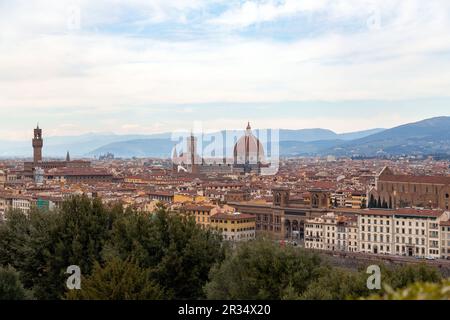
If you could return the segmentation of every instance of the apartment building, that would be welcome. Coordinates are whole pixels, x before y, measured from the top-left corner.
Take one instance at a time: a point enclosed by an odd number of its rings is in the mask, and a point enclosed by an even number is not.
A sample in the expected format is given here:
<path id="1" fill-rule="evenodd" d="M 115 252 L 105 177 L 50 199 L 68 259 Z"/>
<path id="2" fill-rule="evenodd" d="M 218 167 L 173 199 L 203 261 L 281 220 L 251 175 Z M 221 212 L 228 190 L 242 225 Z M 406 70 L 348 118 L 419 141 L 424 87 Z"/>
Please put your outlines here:
<path id="1" fill-rule="evenodd" d="M 441 242 L 441 258 L 446 259 L 450 259 L 450 221 L 448 220 L 446 221 L 441 221 L 440 225 L 441 231 L 441 238 L 440 236 Z"/>
<path id="2" fill-rule="evenodd" d="M 255 239 L 256 229 L 256 216 L 252 215 L 236 212 L 234 213 L 220 213 L 215 215 L 211 217 L 210 227 L 215 230 L 219 231 L 223 235 L 224 240 L 233 241 L 247 241 Z"/>
<path id="3" fill-rule="evenodd" d="M 5 215 L 9 208 L 10 209 L 11 207 L 11 202 L 12 200 L 10 196 L 6 194 L 0 194 L 0 221 L 4 220 L 5 219 Z"/>
<path id="4" fill-rule="evenodd" d="M 367 206 L 367 197 L 365 193 L 361 192 L 352 192 L 350 196 L 345 200 L 345 207 L 348 208 L 357 209 L 366 208 Z"/>
<path id="5" fill-rule="evenodd" d="M 16 195 L 12 197 L 12 199 L 11 204 L 13 209 L 21 211 L 23 213 L 28 214 L 30 211 L 32 207 L 35 202 L 32 197 L 17 195 Z"/>
<path id="6" fill-rule="evenodd" d="M 450 259 L 450 213 L 440 210 L 400 209 L 396 210 L 368 209 L 356 211 L 354 216 L 340 216 L 333 213 L 328 213 L 323 216 L 308 220 L 305 225 L 305 247 L 313 249 L 352 252 L 358 252 L 370 254 L 379 254 L 415 257 L 419 258 Z"/>
<path id="7" fill-rule="evenodd" d="M 31 208 L 36 205 L 36 201 L 31 196 L 27 196 L 15 194 L 3 193 L 5 194 L 0 194 L 0 220 L 4 219 L 7 211 L 11 209 L 18 210 L 26 214 L 30 212 Z"/>
<path id="8" fill-rule="evenodd" d="M 448 213 L 440 210 L 397 209 L 399 210 L 362 210 L 358 216 L 359 236 L 359 251 L 364 253 L 387 254 L 425 258 L 441 258 L 440 242 L 440 223 L 449 219 Z"/>
<path id="9" fill-rule="evenodd" d="M 305 247 L 312 249 L 336 251 L 343 251 L 356 252 L 358 248 L 358 229 L 356 217 L 342 216 L 337 215 L 331 212 L 325 215 L 311 219 L 306 221 L 305 226 Z"/>
<path id="10" fill-rule="evenodd" d="M 217 213 L 218 208 L 212 205 L 204 205 L 188 204 L 180 207 L 180 213 L 186 216 L 194 217 L 196 223 L 203 228 L 209 227 L 211 220 L 211 216 Z"/>

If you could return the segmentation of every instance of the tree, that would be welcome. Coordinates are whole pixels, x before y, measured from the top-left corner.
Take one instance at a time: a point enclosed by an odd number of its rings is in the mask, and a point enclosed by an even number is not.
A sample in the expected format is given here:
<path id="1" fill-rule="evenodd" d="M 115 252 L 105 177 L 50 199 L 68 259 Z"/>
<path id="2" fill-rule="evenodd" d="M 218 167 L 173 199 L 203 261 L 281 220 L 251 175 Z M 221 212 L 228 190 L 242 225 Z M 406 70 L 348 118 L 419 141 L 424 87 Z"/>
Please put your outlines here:
<path id="1" fill-rule="evenodd" d="M 4 266 L 10 265 L 21 272 L 23 283 L 25 287 L 30 288 L 34 287 L 36 281 L 40 280 L 46 265 L 46 258 L 48 254 L 47 248 L 52 245 L 52 241 L 50 237 L 55 227 L 57 219 L 57 215 L 47 212 L 43 212 L 33 209 L 27 216 L 21 212 L 13 210 L 8 212 L 6 222 L 0 226 L 0 264 Z"/>
<path id="2" fill-rule="evenodd" d="M 358 272 L 346 269 L 338 268 L 333 268 L 324 273 L 318 280 L 313 282 L 299 298 L 303 300 L 342 300 L 369 296 L 371 292 L 367 287 L 366 283 L 367 279 L 365 272 Z"/>
<path id="3" fill-rule="evenodd" d="M 204 297 L 203 287 L 208 279 L 208 275 L 212 265 L 221 261 L 224 257 L 224 247 L 220 235 L 212 231 L 203 230 L 191 219 L 168 213 L 161 207 L 155 214 L 137 213 L 130 209 L 124 210 L 121 205 L 104 206 L 99 198 L 92 200 L 86 197 L 75 197 L 65 201 L 60 209 L 54 212 L 45 212 L 34 210 L 28 215 L 18 212 L 9 212 L 7 222 L 0 226 L 0 265 L 10 265 L 20 271 L 25 288 L 32 288 L 37 299 L 62 299 L 66 293 L 67 268 L 72 265 L 80 267 L 82 275 L 88 279 L 95 265 L 106 266 L 105 262 L 117 258 L 123 261 L 133 260 L 138 267 L 148 271 L 152 280 L 163 290 L 166 299 L 198 299 Z"/>
<path id="4" fill-rule="evenodd" d="M 25 300 L 31 297 L 31 294 L 25 290 L 20 280 L 19 274 L 14 268 L 10 267 L 0 267 L 0 300 Z"/>
<path id="5" fill-rule="evenodd" d="M 423 263 L 415 265 L 409 265 L 399 266 L 388 268 L 384 266 L 382 268 L 382 281 L 383 285 L 394 289 L 398 289 L 407 287 L 407 286 L 417 282 L 431 282 L 436 283 L 441 281 L 442 277 L 439 271 L 435 268 L 427 265 Z"/>
<path id="6" fill-rule="evenodd" d="M 192 218 L 188 218 L 168 213 L 161 207 L 157 212 L 148 217 L 131 212 L 118 219 L 114 225 L 111 240 L 105 250 L 105 257 L 112 256 L 117 256 L 123 259 L 133 258 L 141 267 L 149 269 L 151 278 L 164 290 L 167 299 L 199 299 L 205 297 L 203 288 L 207 281 L 209 272 L 213 265 L 222 261 L 224 257 L 224 250 L 220 235 L 208 230 L 204 230 L 198 226 Z"/>
<path id="7" fill-rule="evenodd" d="M 375 295 L 368 298 L 370 300 L 450 300 L 450 279 L 448 279 L 438 283 L 422 283 L 420 282 L 414 283 L 405 288 L 394 290 L 389 287 L 386 294 L 380 295 Z"/>
<path id="8" fill-rule="evenodd" d="M 20 212 L 9 212 L 6 223 L 0 227 L 0 261 L 2 265 L 10 264 L 23 274 L 24 285 L 28 288 L 32 288 L 37 299 L 60 299 L 65 291 L 66 269 L 71 265 L 78 265 L 84 274 L 89 274 L 95 262 L 101 260 L 101 254 L 103 247 L 109 236 L 116 210 L 104 207 L 99 199 L 91 200 L 86 197 L 75 197 L 63 203 L 62 208 L 55 212 L 45 212 L 33 209 L 28 216 Z"/>
<path id="9" fill-rule="evenodd" d="M 303 293 L 309 285 L 318 278 L 325 268 L 321 264 L 322 260 L 317 255 L 292 247 L 281 247 L 271 241 L 264 239 L 260 239 L 252 242 L 239 244 L 235 250 L 229 250 L 223 263 L 217 265 L 211 270 L 210 279 L 205 288 L 208 299 L 265 300 L 276 300 L 297 297 Z"/>
<path id="10" fill-rule="evenodd" d="M 374 197 L 372 193 L 370 196 L 369 204 L 369 208 L 375 208 L 376 206 L 376 199 L 375 201 Z"/>
<path id="11" fill-rule="evenodd" d="M 67 298 L 73 300 L 77 299 L 86 300 L 156 300 L 161 299 L 164 295 L 160 288 L 155 282 L 150 279 L 148 270 L 139 267 L 134 261 L 130 260 L 125 261 L 115 258 L 106 262 L 102 268 L 99 263 L 95 263 L 92 274 L 87 277 L 82 279 L 81 286 L 81 290 L 74 290 L 67 293 Z"/>
<path id="12" fill-rule="evenodd" d="M 48 242 L 43 250 L 44 260 L 41 266 L 42 270 L 40 277 L 35 278 L 39 280 L 34 284 L 36 295 L 41 299 L 60 299 L 64 294 L 67 275 L 65 273 L 68 267 L 72 265 L 78 265 L 84 275 L 90 274 L 95 262 L 102 262 L 102 253 L 103 247 L 109 238 L 115 217 L 116 211 L 103 205 L 100 199 L 96 199 L 92 200 L 84 196 L 82 197 L 74 197 L 63 203 L 62 207 L 58 212 L 55 218 L 56 225 L 48 236 Z"/>

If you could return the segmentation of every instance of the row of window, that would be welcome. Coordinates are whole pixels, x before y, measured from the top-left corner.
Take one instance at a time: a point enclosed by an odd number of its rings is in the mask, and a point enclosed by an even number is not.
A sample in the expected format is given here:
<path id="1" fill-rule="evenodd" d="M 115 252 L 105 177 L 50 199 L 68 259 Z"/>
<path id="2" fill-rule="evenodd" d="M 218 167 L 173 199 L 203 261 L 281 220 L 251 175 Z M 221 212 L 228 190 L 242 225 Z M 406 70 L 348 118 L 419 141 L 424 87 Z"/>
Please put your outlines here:
<path id="1" fill-rule="evenodd" d="M 230 229 L 230 232 L 240 232 L 249 231 L 253 231 L 256 229 L 252 228 L 241 228 L 237 229 Z M 221 232 L 228 232 L 228 228 L 219 228 L 217 229 Z"/>
<path id="2" fill-rule="evenodd" d="M 248 219 L 242 220 L 224 220 L 212 219 L 211 221 L 212 223 L 216 223 L 237 224 L 241 224 L 253 222 L 253 220 L 246 220 Z"/>

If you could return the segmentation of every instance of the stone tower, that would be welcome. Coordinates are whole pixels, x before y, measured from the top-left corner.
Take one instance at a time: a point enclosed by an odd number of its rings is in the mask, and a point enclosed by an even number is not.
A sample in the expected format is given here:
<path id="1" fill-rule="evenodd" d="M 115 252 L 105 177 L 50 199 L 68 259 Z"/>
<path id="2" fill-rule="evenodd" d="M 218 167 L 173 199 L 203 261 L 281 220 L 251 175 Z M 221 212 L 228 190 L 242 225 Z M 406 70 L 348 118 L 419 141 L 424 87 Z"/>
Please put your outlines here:
<path id="1" fill-rule="evenodd" d="M 190 136 L 188 139 L 187 144 L 188 154 L 190 157 L 189 162 L 190 160 L 191 169 L 191 173 L 196 174 L 198 173 L 198 165 L 199 165 L 196 160 L 197 150 L 197 141 L 196 136 L 195 138 L 192 132 Z"/>
<path id="2" fill-rule="evenodd" d="M 273 197 L 273 205 L 279 207 L 285 207 L 289 205 L 289 201 L 290 191 L 288 188 L 277 187 L 279 188 L 276 188 L 272 189 Z"/>
<path id="3" fill-rule="evenodd" d="M 310 190 L 309 190 L 311 197 L 310 204 L 311 208 L 320 209 L 327 209 L 331 208 L 331 192 L 328 190 L 316 189 L 312 189 Z"/>
<path id="4" fill-rule="evenodd" d="M 33 159 L 34 163 L 37 163 L 42 161 L 42 150 L 43 146 L 42 131 L 39 127 L 39 125 L 37 125 L 37 127 L 34 131 L 34 137 L 32 141 L 33 151 Z"/>

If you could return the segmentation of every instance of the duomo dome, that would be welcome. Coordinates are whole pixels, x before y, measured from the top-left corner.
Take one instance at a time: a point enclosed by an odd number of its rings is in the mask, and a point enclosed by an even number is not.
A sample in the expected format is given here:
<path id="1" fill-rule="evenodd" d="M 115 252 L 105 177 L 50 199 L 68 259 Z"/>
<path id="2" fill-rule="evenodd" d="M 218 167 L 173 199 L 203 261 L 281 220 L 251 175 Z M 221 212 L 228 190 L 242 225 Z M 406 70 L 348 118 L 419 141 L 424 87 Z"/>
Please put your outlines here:
<path id="1" fill-rule="evenodd" d="M 255 135 L 253 135 L 250 124 L 249 122 L 245 132 L 245 134 L 236 143 L 234 147 L 234 163 L 239 165 L 265 163 L 265 154 L 263 145 Z"/>

